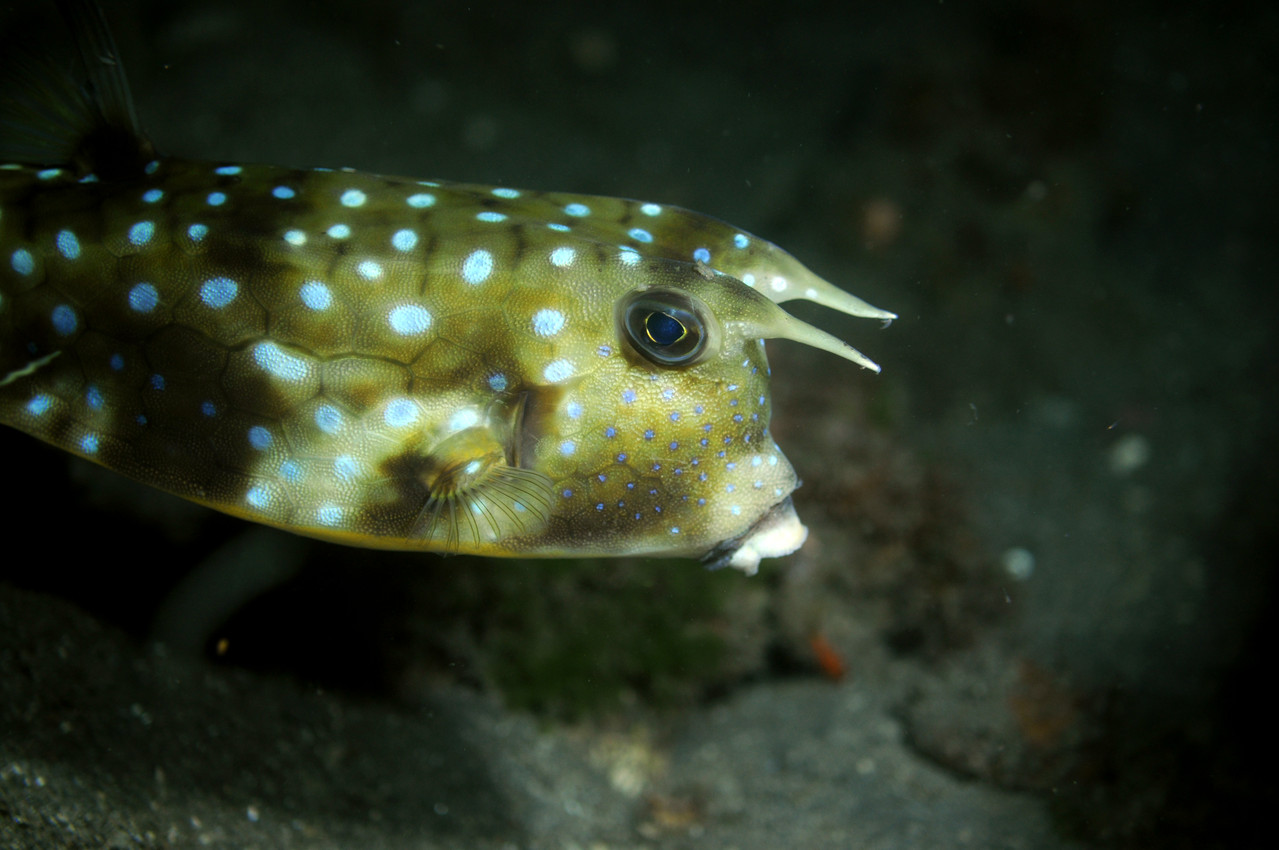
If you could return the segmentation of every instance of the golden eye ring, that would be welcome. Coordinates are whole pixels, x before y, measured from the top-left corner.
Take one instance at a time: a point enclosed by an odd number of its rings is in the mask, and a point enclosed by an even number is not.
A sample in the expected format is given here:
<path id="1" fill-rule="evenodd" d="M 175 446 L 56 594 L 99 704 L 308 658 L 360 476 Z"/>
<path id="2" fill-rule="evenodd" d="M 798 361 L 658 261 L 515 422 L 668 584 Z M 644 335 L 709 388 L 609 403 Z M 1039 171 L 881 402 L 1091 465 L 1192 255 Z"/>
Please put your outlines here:
<path id="1" fill-rule="evenodd" d="M 688 326 L 677 316 L 673 315 L 669 312 L 654 310 L 646 314 L 643 319 L 645 335 L 650 342 L 660 348 L 668 348 L 681 342 L 689 333 Z"/>

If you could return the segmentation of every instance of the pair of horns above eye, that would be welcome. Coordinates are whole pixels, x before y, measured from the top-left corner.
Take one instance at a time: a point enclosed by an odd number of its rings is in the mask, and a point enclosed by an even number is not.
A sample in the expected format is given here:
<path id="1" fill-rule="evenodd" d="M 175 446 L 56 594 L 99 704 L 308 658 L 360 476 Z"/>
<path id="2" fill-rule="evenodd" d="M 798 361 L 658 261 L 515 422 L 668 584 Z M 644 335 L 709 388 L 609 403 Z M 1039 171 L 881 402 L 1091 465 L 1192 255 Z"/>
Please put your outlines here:
<path id="1" fill-rule="evenodd" d="M 670 368 L 686 368 L 703 362 L 717 353 L 722 341 L 721 322 L 699 297 L 682 289 L 654 288 L 632 293 L 619 305 L 618 320 L 627 338 L 636 351 L 655 364 Z M 773 292 L 777 287 L 768 287 L 768 295 L 735 281 L 741 289 L 737 292 L 730 321 L 745 338 L 788 339 L 829 352 L 876 372 L 880 367 L 849 344 L 786 313 L 776 302 L 800 298 L 828 306 L 850 315 L 892 321 L 897 315 L 875 307 L 813 275 L 792 259 L 793 263 L 805 279 L 803 288 L 797 287 L 793 281 L 781 292 Z M 718 276 L 706 279 L 706 285 L 727 277 Z M 789 294 L 793 289 L 803 294 Z"/>

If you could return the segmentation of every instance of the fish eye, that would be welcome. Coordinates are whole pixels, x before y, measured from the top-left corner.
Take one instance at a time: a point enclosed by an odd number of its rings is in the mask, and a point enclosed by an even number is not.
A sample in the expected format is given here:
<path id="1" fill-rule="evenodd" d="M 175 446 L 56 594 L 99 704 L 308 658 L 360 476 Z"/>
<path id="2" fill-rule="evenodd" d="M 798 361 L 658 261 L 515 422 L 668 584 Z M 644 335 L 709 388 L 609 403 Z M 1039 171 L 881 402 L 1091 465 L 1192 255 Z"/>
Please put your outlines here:
<path id="1" fill-rule="evenodd" d="M 633 295 L 623 308 L 621 319 L 629 341 L 647 359 L 661 366 L 689 366 L 705 358 L 707 353 L 708 327 L 704 317 L 708 314 L 700 301 L 684 293 L 665 290 L 647 290 Z"/>
<path id="2" fill-rule="evenodd" d="M 650 311 L 644 318 L 644 328 L 647 339 L 660 348 L 665 349 L 680 342 L 688 335 L 688 327 L 680 318 L 666 311 Z"/>

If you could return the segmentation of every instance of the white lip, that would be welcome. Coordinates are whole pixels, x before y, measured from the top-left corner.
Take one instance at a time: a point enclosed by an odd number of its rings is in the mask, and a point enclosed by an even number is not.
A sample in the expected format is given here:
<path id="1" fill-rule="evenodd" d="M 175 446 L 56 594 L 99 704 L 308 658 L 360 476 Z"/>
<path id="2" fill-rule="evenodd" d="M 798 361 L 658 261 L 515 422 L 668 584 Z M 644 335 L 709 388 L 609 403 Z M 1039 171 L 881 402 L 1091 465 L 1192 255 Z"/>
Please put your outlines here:
<path id="1" fill-rule="evenodd" d="M 779 557 L 791 554 L 803 545 L 808 535 L 808 530 L 798 519 L 790 499 L 788 498 L 767 513 L 736 542 L 737 547 L 728 558 L 720 562 L 717 566 L 730 566 L 741 570 L 748 575 L 754 575 L 762 558 Z"/>

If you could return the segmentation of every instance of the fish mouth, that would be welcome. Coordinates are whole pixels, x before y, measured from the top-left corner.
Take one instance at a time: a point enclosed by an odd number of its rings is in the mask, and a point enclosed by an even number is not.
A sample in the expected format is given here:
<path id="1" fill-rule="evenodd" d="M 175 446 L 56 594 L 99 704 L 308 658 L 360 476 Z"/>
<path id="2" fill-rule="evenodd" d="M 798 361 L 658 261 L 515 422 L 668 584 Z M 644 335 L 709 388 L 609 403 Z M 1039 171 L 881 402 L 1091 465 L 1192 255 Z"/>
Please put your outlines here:
<path id="1" fill-rule="evenodd" d="M 799 520 L 794 510 L 791 497 L 787 496 L 784 500 L 774 505 L 743 533 L 720 543 L 701 558 L 710 570 L 731 567 L 739 569 L 748 575 L 755 575 L 761 558 L 786 556 L 794 552 L 805 542 L 809 531 Z"/>

